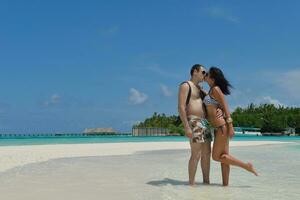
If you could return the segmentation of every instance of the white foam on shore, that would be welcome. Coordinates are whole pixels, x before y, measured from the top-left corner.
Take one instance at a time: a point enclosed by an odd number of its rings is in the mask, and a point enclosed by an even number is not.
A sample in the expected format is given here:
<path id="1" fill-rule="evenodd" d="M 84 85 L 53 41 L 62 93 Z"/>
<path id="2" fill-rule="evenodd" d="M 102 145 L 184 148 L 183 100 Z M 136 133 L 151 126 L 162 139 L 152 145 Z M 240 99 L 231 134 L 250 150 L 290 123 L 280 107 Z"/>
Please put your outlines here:
<path id="1" fill-rule="evenodd" d="M 129 155 L 141 151 L 166 150 L 181 150 L 190 149 L 189 142 L 129 142 L 127 143 L 103 143 L 81 144 L 62 144 L 40 145 L 9 146 L 0 146 L 0 172 L 3 172 L 7 170 L 15 167 L 22 166 L 27 164 L 47 161 L 51 159 L 66 158 L 76 157 L 95 156 Z M 271 141 L 230 141 L 230 147 L 241 146 L 267 145 L 274 144 L 278 144 L 287 143 L 289 142 Z"/>

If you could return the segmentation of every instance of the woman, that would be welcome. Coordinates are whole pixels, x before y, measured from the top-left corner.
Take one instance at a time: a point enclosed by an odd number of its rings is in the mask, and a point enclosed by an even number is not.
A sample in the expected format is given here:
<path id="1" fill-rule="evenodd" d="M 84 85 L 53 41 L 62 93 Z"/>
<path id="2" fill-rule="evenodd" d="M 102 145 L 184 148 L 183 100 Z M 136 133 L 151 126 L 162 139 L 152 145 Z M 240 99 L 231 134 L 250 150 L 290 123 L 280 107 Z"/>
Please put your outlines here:
<path id="1" fill-rule="evenodd" d="M 229 180 L 230 165 L 238 166 L 252 173 L 257 176 L 258 175 L 251 163 L 245 163 L 235 158 L 229 154 L 229 138 L 232 138 L 234 135 L 234 130 L 232 122 L 230 115 L 229 107 L 225 99 L 224 95 L 229 95 L 231 86 L 224 76 L 222 71 L 218 68 L 214 67 L 211 67 L 206 75 L 205 80 L 210 87 L 208 94 L 203 101 L 206 106 L 207 112 L 207 118 L 210 123 L 214 128 L 215 139 L 214 140 L 212 156 L 213 160 L 217 161 L 221 163 L 222 177 L 224 186 L 228 186 Z M 221 108 L 222 112 L 219 111 Z"/>

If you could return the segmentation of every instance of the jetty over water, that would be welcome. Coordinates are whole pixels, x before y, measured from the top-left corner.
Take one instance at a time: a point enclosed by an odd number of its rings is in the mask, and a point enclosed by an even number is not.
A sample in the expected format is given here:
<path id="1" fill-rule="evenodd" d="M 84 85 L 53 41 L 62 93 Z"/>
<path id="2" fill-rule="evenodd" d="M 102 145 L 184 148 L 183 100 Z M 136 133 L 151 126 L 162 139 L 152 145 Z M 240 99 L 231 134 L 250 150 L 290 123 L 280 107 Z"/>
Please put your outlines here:
<path id="1" fill-rule="evenodd" d="M 121 133 L 117 132 L 112 128 L 86 128 L 85 130 L 81 132 L 71 131 L 63 131 L 51 130 L 47 131 L 43 130 L 28 129 L 24 130 L 0 130 L 0 139 L 11 138 L 35 138 L 56 137 L 87 137 L 106 136 L 104 135 L 111 136 L 120 136 L 131 135 L 131 133 Z"/>

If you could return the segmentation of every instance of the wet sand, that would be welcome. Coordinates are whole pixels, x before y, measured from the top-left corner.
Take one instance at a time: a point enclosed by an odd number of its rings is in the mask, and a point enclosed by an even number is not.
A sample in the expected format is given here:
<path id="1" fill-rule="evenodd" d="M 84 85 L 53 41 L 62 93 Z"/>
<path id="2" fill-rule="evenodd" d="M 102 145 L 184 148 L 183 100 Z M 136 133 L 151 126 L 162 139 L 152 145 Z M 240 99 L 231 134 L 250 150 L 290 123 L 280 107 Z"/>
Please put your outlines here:
<path id="1" fill-rule="evenodd" d="M 166 150 L 172 150 L 189 149 L 189 142 L 129 142 L 127 143 L 108 143 L 74 144 L 62 144 L 40 145 L 9 146 L 0 146 L 0 172 L 3 172 L 7 170 L 15 167 L 24 165 L 32 163 L 47 161 L 51 159 L 74 157 L 93 156 L 101 156 L 124 155 L 129 155 L 141 151 Z M 229 146 L 251 146 L 273 144 L 278 144 L 283 142 L 273 141 L 231 141 Z"/>

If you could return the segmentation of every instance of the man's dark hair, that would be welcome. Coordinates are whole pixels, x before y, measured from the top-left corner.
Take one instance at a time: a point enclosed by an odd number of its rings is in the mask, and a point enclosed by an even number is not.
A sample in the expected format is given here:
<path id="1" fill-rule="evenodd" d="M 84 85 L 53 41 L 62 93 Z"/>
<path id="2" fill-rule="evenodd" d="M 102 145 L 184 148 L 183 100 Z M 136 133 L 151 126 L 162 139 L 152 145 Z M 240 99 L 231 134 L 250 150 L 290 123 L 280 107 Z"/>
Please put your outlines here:
<path id="1" fill-rule="evenodd" d="M 205 67 L 203 65 L 199 64 L 194 64 L 191 69 L 190 72 L 191 77 L 196 69 L 198 71 L 202 68 L 200 67 Z"/>

